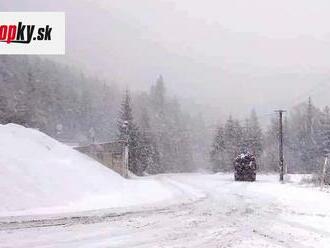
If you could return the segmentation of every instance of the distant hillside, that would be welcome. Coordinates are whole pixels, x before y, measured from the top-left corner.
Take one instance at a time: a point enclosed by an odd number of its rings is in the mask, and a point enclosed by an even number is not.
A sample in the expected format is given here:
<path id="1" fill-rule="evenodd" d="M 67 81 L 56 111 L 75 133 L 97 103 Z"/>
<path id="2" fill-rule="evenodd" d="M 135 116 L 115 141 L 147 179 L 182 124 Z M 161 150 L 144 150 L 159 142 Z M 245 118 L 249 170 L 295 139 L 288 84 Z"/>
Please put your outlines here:
<path id="1" fill-rule="evenodd" d="M 104 83 L 95 78 L 87 77 L 83 73 L 48 60 L 36 57 L 20 56 L 0 56 L 0 123 L 14 122 L 29 127 L 36 128 L 56 138 L 69 141 L 83 141 L 88 139 L 91 127 L 95 130 L 97 139 L 109 139 L 114 136 L 116 129 L 115 124 L 118 108 L 118 104 L 120 96 L 119 91 L 115 86 Z"/>

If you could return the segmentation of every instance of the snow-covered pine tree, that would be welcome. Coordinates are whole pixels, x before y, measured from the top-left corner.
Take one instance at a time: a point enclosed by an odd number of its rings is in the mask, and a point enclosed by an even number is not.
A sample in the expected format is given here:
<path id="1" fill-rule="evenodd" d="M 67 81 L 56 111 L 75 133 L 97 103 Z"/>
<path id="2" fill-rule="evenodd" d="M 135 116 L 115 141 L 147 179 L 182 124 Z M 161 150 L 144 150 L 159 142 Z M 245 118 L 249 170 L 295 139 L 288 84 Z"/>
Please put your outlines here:
<path id="1" fill-rule="evenodd" d="M 33 75 L 31 69 L 29 68 L 27 72 L 24 76 L 24 81 L 23 79 L 24 84 L 21 90 L 16 93 L 15 97 L 16 101 L 14 105 L 14 113 L 11 119 L 11 121 L 24 126 L 37 128 L 38 127 L 34 126 L 35 122 L 33 121 L 35 116 L 36 108 L 39 107 L 35 102 L 36 98 L 35 93 L 36 89 L 36 85 L 34 84 Z"/>
<path id="2" fill-rule="evenodd" d="M 308 100 L 307 108 L 306 113 L 306 143 L 307 147 L 306 148 L 306 152 L 303 157 L 305 158 L 308 163 L 306 166 L 309 172 L 317 172 L 319 169 L 319 161 L 321 155 L 322 157 L 322 154 L 319 149 L 318 145 L 318 141 L 320 138 L 318 137 L 320 133 L 319 119 L 321 114 L 319 109 L 315 107 L 312 101 L 311 97 L 309 97 Z"/>
<path id="3" fill-rule="evenodd" d="M 321 127 L 321 135 L 322 141 L 321 146 L 322 152 L 324 156 L 328 155 L 330 152 L 330 110 L 328 106 L 326 106 L 323 111 L 321 117 L 320 121 Z"/>
<path id="4" fill-rule="evenodd" d="M 129 153 L 129 170 L 133 173 L 137 175 L 142 174 L 140 166 L 141 166 L 140 161 L 141 137 L 140 132 L 137 125 L 135 124 L 131 105 L 131 99 L 130 94 L 128 90 L 126 90 L 122 102 L 119 117 L 117 124 L 119 132 L 117 137 L 121 140 L 125 140 L 128 139 Z"/>
<path id="5" fill-rule="evenodd" d="M 214 172 L 223 171 L 224 169 L 225 168 L 221 168 L 225 165 L 225 138 L 223 125 L 222 127 L 221 125 L 217 128 L 216 133 L 216 134 L 214 138 L 210 154 L 210 161 L 212 164 L 212 169 Z"/>
<path id="6" fill-rule="evenodd" d="M 224 167 L 225 170 L 232 170 L 233 161 L 238 154 L 243 151 L 243 131 L 241 126 L 238 120 L 235 120 L 230 116 L 225 125 L 224 132 L 226 151 L 226 163 Z"/>
<path id="7" fill-rule="evenodd" d="M 263 152 L 261 158 L 261 160 L 264 162 L 259 165 L 259 169 L 263 171 L 269 172 L 273 172 L 278 170 L 279 166 L 278 147 L 278 143 L 279 125 L 278 120 L 275 116 L 271 118 L 270 123 L 267 127 L 265 131 L 263 142 Z M 286 127 L 285 124 L 284 127 Z"/>
<path id="8" fill-rule="evenodd" d="M 107 88 L 104 87 L 105 82 L 100 82 L 97 78 L 84 76 L 77 70 L 43 58 L 24 56 L 0 56 L 0 81 L 1 95 L 6 103 L 7 122 L 12 122 L 39 129 L 39 130 L 59 139 L 77 143 L 85 142 L 88 131 L 92 126 L 96 131 L 96 139 L 105 142 L 116 137 L 116 120 L 118 108 L 120 101 L 117 96 L 119 95 L 119 89 L 113 84 L 106 82 Z M 102 97 L 105 91 L 108 94 L 105 105 Z M 59 136 L 56 127 L 60 125 L 63 127 L 62 131 Z"/>
<path id="9" fill-rule="evenodd" d="M 163 78 L 161 75 L 157 80 L 155 85 L 152 86 L 150 91 L 148 108 L 150 116 L 150 122 L 154 135 L 157 146 L 157 150 L 159 151 L 159 169 L 163 172 L 175 172 L 192 171 L 194 167 L 192 152 L 191 137 L 191 131 L 188 127 L 187 118 L 181 110 L 180 105 L 176 98 L 171 98 L 166 95 L 166 90 Z"/>
<path id="10" fill-rule="evenodd" d="M 245 130 L 245 134 L 244 136 L 246 140 L 244 142 L 246 147 L 248 151 L 252 153 L 258 158 L 260 158 L 263 149 L 262 146 L 262 131 L 260 127 L 257 115 L 255 111 L 256 110 L 252 110 L 249 118 L 247 121 L 247 125 Z"/>
<path id="11" fill-rule="evenodd" d="M 119 132 L 118 138 L 125 141 L 128 137 L 129 155 L 129 170 L 135 174 L 140 176 L 144 173 L 148 166 L 151 166 L 155 157 L 152 156 L 154 151 L 152 147 L 151 142 L 146 132 L 140 130 L 134 119 L 133 114 L 131 103 L 131 99 L 130 94 L 128 90 L 126 90 L 121 106 L 120 117 L 117 124 Z"/>
<path id="12" fill-rule="evenodd" d="M 313 125 L 314 109 L 315 107 L 313 106 L 311 97 L 309 97 L 308 100 L 307 108 L 306 113 L 306 136 L 307 140 L 311 140 L 308 142 L 312 142 L 312 131 Z"/>
<path id="13" fill-rule="evenodd" d="M 328 157 L 329 160 L 330 148 L 330 110 L 328 106 L 326 106 L 323 111 L 321 115 L 320 121 L 321 133 L 321 142 L 320 147 L 322 151 L 324 158 L 327 157 Z M 325 171 L 325 182 L 326 184 L 330 184 L 330 173 L 329 162 Z M 321 172 L 322 173 L 323 173 L 322 169 Z"/>
<path id="14" fill-rule="evenodd" d="M 5 98 L 1 95 L 0 96 L 0 124 L 6 124 L 8 121 L 9 114 L 8 111 L 7 102 Z"/>
<path id="15" fill-rule="evenodd" d="M 313 105 L 311 98 L 309 98 L 307 102 L 301 103 L 290 110 L 290 115 L 285 127 L 286 135 L 284 143 L 287 147 L 285 156 L 288 163 L 288 170 L 292 172 L 307 173 L 314 173 L 318 171 L 320 166 L 320 160 L 322 156 L 321 149 L 318 147 L 321 142 L 320 121 L 321 111 Z"/>
<path id="16" fill-rule="evenodd" d="M 150 119 L 146 109 L 145 107 L 142 111 L 141 122 L 140 127 L 141 125 L 141 140 L 143 145 L 142 152 L 142 162 L 145 166 L 145 170 L 149 173 L 152 174 L 156 174 L 162 172 L 160 171 L 159 162 L 159 153 L 157 148 L 157 144 L 156 144 L 154 135 L 151 129 L 150 123 Z"/>
<path id="17" fill-rule="evenodd" d="M 154 84 L 151 88 L 150 94 L 151 102 L 155 111 L 159 118 L 162 118 L 164 114 L 165 110 L 165 105 L 166 91 L 163 77 L 164 76 L 160 75 L 157 80 L 155 86 Z"/>

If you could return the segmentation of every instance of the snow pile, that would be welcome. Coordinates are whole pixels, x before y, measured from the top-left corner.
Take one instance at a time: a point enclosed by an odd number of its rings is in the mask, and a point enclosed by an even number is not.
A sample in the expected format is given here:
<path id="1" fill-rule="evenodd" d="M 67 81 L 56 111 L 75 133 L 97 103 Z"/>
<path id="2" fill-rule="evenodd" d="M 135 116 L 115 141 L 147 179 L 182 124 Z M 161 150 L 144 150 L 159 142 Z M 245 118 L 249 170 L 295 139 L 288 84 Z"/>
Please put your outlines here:
<path id="1" fill-rule="evenodd" d="M 313 176 L 312 174 L 286 174 L 284 177 L 284 178 L 286 182 L 295 183 L 301 183 L 301 184 L 308 181 L 311 181 Z"/>
<path id="2" fill-rule="evenodd" d="M 175 193 L 160 182 L 150 179 L 127 180 L 87 156 L 82 154 L 38 131 L 13 124 L 0 125 L 0 216 L 55 213 L 87 210 L 105 208 L 116 208 L 163 201 L 174 197 Z"/>

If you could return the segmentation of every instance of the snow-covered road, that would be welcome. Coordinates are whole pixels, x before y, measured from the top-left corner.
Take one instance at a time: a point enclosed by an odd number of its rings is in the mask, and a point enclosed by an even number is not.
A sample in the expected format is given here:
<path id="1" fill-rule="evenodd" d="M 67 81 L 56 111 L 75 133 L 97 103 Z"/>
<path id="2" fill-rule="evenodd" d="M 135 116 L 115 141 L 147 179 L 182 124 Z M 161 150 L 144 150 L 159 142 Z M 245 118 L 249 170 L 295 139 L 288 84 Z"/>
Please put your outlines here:
<path id="1" fill-rule="evenodd" d="M 13 221 L 0 224 L 0 247 L 89 247 L 237 247 L 330 247 L 330 194 L 314 188 L 293 184 L 278 184 L 276 176 L 260 176 L 256 183 L 240 182 L 234 182 L 231 175 L 178 174 L 156 176 L 155 179 L 166 185 L 177 189 L 187 194 L 194 194 L 195 200 L 186 202 L 179 199 L 156 206 L 147 206 L 128 212 L 114 213 L 107 210 L 93 212 L 74 218 L 60 216 L 51 220 L 46 220 L 19 222 Z"/>

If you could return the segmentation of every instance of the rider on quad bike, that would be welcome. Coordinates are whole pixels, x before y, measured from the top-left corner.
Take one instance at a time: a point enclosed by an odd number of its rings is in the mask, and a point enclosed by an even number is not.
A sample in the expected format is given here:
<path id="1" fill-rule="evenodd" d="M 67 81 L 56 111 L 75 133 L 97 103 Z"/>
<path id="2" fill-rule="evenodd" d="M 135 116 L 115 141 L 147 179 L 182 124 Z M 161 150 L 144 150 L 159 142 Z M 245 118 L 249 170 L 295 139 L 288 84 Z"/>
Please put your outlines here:
<path id="1" fill-rule="evenodd" d="M 234 177 L 235 181 L 255 181 L 256 179 L 256 159 L 254 155 L 248 152 L 245 152 L 236 157 L 234 164 L 234 168 L 235 172 L 234 173 Z"/>

